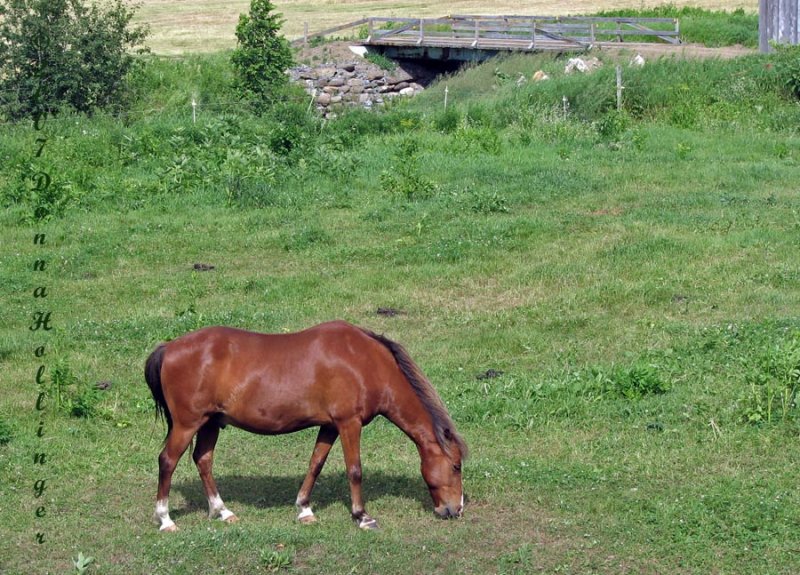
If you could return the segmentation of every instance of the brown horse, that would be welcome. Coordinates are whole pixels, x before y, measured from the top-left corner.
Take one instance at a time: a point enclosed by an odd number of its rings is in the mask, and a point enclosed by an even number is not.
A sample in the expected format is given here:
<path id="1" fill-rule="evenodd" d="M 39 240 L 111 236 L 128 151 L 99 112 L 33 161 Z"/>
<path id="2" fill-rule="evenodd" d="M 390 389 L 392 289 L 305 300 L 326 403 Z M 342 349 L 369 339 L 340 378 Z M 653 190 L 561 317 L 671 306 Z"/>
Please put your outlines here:
<path id="1" fill-rule="evenodd" d="M 432 497 L 436 514 L 443 518 L 460 516 L 463 508 L 461 465 L 468 451 L 435 390 L 401 345 L 370 331 L 339 321 L 322 324 L 297 333 L 276 335 L 255 333 L 226 327 L 207 327 L 158 346 L 146 361 L 145 376 L 156 404 L 156 410 L 167 420 L 168 430 L 164 447 L 159 457 L 159 481 L 154 518 L 164 532 L 177 529 L 168 512 L 168 495 L 175 466 L 196 434 L 193 455 L 209 502 L 209 517 L 231 522 L 237 519 L 220 498 L 212 473 L 213 452 L 220 429 L 229 424 L 258 434 L 288 433 L 315 426 L 320 427 L 308 470 L 297 497 L 298 519 L 304 523 L 316 520 L 310 506 L 310 495 L 335 439 L 341 437 L 352 502 L 352 515 L 362 529 L 376 528 L 377 524 L 365 511 L 361 490 L 360 440 L 362 427 L 379 415 L 386 417 L 414 441 L 420 453 L 422 474 Z"/>

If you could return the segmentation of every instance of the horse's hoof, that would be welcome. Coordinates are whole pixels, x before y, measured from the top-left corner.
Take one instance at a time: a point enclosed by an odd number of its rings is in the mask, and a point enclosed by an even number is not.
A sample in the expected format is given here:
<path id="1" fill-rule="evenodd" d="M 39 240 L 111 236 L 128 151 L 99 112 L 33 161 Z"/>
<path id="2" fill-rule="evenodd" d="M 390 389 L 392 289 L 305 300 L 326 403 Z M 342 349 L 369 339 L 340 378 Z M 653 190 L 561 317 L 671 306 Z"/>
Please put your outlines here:
<path id="1" fill-rule="evenodd" d="M 380 529 L 376 520 L 368 517 L 365 517 L 360 520 L 359 524 L 359 528 L 363 530 L 375 530 Z"/>
<path id="2" fill-rule="evenodd" d="M 299 520 L 301 524 L 306 524 L 304 525 L 312 524 L 317 522 L 316 516 L 312 514 L 313 515 L 308 515 L 303 517 L 299 517 L 298 520 Z"/>
<path id="3" fill-rule="evenodd" d="M 239 519 L 238 517 L 234 515 L 231 515 L 223 520 L 225 521 L 223 522 L 231 524 L 232 523 L 236 523 L 240 520 Z"/>
<path id="4" fill-rule="evenodd" d="M 161 528 L 160 529 L 161 532 L 175 532 L 179 531 L 177 525 L 173 523 L 173 524 L 165 526 Z"/>

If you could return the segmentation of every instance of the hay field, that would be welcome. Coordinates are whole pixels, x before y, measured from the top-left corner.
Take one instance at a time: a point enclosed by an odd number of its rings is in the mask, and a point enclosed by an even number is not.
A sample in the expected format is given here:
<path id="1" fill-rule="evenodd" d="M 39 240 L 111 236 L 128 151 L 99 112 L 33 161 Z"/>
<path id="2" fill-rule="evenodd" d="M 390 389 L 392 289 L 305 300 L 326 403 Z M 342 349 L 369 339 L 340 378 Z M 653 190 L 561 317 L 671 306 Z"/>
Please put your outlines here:
<path id="1" fill-rule="evenodd" d="M 285 18 L 284 32 L 289 39 L 301 36 L 306 22 L 311 32 L 369 16 L 433 17 L 456 13 L 565 15 L 592 13 L 603 9 L 624 8 L 650 8 L 666 3 L 661 0 L 558 0 L 554 1 L 536 0 L 526 1 L 502 0 L 490 3 L 473 0 L 445 0 L 438 2 L 423 2 L 388 0 L 326 0 L 313 2 L 306 0 L 277 0 L 273 3 Z M 137 19 L 150 24 L 152 33 L 149 44 L 154 53 L 172 55 L 190 52 L 208 52 L 231 48 L 235 45 L 235 28 L 239 14 L 248 10 L 250 0 L 202 0 L 198 1 L 142 0 Z M 696 0 L 692 1 L 674 0 L 676 6 L 695 6 L 711 9 L 731 10 L 739 8 L 754 12 L 758 10 L 758 0 Z"/>

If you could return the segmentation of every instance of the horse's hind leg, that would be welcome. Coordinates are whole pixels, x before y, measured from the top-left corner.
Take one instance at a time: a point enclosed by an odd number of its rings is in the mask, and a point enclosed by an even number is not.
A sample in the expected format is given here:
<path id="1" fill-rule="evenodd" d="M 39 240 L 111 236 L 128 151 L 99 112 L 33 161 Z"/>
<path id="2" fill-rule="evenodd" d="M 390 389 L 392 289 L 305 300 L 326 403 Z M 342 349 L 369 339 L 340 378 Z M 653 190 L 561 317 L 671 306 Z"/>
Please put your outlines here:
<path id="1" fill-rule="evenodd" d="M 166 440 L 165 446 L 159 456 L 159 481 L 154 519 L 158 523 L 160 531 L 174 531 L 178 528 L 170 518 L 168 508 L 168 498 L 171 485 L 172 475 L 179 460 L 185 451 L 195 433 L 196 429 L 183 428 L 175 424 L 170 431 Z"/>
<path id="2" fill-rule="evenodd" d="M 298 520 L 304 523 L 311 523 L 315 521 L 315 517 L 310 506 L 310 497 L 316 481 L 324 465 L 333 444 L 336 440 L 338 436 L 338 432 L 334 426 L 322 426 L 319 431 L 307 474 L 304 480 L 297 497 L 296 504 L 299 510 Z"/>
<path id="3" fill-rule="evenodd" d="M 209 518 L 218 518 L 227 522 L 234 522 L 238 519 L 231 511 L 227 509 L 219 495 L 212 473 L 213 459 L 213 453 L 219 434 L 219 425 L 212 420 L 203 425 L 198 432 L 193 457 L 201 478 L 208 501 L 209 509 Z"/>

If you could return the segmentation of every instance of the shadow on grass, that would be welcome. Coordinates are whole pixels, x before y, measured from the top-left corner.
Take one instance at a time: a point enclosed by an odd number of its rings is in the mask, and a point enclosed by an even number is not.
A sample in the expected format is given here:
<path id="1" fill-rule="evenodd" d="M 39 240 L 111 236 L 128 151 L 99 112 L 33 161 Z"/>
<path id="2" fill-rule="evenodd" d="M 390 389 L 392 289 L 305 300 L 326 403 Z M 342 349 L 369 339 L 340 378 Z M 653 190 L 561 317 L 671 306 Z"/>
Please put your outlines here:
<path id="1" fill-rule="evenodd" d="M 300 475 L 280 476 L 257 476 L 222 475 L 215 477 L 220 494 L 227 505 L 236 513 L 238 504 L 265 509 L 270 508 L 293 507 L 304 476 Z M 421 476 L 412 477 L 386 473 L 379 471 L 371 473 L 365 471 L 362 487 L 366 506 L 369 511 L 371 502 L 386 496 L 411 500 L 424 509 L 432 509 L 431 499 L 426 486 Z M 312 497 L 311 505 L 315 512 L 323 511 L 329 507 L 342 505 L 349 510 L 351 501 L 349 485 L 344 472 L 333 471 L 329 474 L 324 473 L 318 478 Z M 207 502 L 199 476 L 195 479 L 174 483 L 172 489 L 184 497 L 186 504 L 170 511 L 173 518 L 207 509 Z"/>

